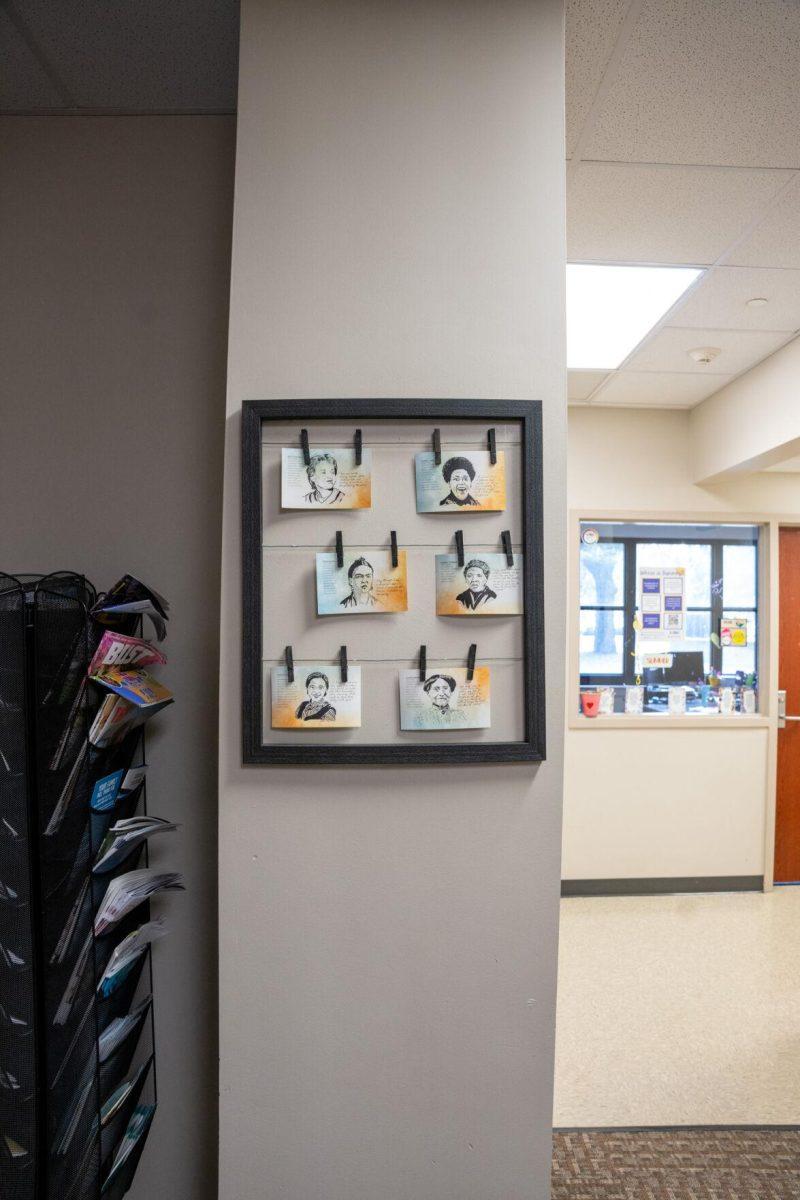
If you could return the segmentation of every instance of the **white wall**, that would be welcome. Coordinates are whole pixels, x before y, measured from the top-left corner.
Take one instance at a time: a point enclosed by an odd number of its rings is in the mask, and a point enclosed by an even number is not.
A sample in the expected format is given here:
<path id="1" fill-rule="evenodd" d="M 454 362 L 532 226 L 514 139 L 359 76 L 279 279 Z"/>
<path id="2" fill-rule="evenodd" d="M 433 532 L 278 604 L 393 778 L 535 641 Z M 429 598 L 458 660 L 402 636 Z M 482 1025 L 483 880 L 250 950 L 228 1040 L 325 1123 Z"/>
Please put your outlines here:
<path id="1" fill-rule="evenodd" d="M 243 9 L 230 341 L 223 565 L 220 804 L 221 976 L 221 1197 L 236 1200 L 545 1200 L 549 1190 L 563 704 L 564 456 L 563 12 L 560 0 L 389 2 L 244 0 Z M 244 397 L 382 395 L 540 398 L 544 399 L 549 757 L 546 764 L 466 769 L 242 769 L 240 762 L 239 408 Z"/>
<path id="2" fill-rule="evenodd" d="M 800 338 L 796 338 L 690 411 L 689 420 L 693 477 L 698 480 L 716 478 L 727 472 L 759 471 L 800 453 L 800 408 L 797 397 L 797 382 L 800 371 Z"/>
<path id="3" fill-rule="evenodd" d="M 764 849 L 773 804 L 770 757 L 775 722 L 765 719 L 762 724 L 738 729 L 618 728 L 584 725 L 566 732 L 563 878 L 574 879 L 759 875 L 770 872 Z M 735 514 L 763 518 L 800 512 L 800 485 L 796 476 L 763 473 L 741 476 L 725 484 L 697 486 L 692 481 L 690 415 L 681 411 L 576 407 L 569 409 L 568 493 L 570 510 L 586 518 L 626 511 L 629 515 L 670 514 L 679 520 Z M 570 598 L 571 637 L 577 622 L 577 597 Z M 762 596 L 762 624 L 769 625 L 769 595 Z M 774 650 L 768 642 L 761 663 L 762 679 Z"/>

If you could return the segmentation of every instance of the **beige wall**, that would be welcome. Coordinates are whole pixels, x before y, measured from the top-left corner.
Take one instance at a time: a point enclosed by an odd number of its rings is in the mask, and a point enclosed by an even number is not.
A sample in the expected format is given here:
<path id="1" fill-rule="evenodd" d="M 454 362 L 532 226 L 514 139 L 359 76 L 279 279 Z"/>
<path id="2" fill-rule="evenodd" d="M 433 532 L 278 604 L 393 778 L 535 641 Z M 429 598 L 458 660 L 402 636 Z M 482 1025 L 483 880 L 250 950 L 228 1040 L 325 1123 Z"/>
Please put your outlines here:
<path id="1" fill-rule="evenodd" d="M 718 477 L 727 472 L 760 471 L 800 453 L 800 406 L 797 394 L 797 383 L 800 372 L 800 339 L 796 338 L 691 411 L 688 418 L 691 434 L 691 457 L 693 478 L 703 480 Z"/>
<path id="2" fill-rule="evenodd" d="M 178 700 L 148 736 L 151 811 L 182 823 L 178 833 L 154 843 L 152 861 L 184 872 L 188 892 L 154 903 L 166 915 L 171 934 L 154 952 L 159 1111 L 130 1197 L 212 1200 L 216 1195 L 216 768 L 219 551 L 226 340 L 235 121 L 220 117 L 10 117 L 0 119 L 3 188 L 0 197 L 0 387 L 0 569 L 11 571 L 81 570 L 101 588 L 130 571 L 164 592 L 172 606 L 165 675 Z"/>
<path id="3" fill-rule="evenodd" d="M 220 802 L 221 966 L 221 1197 L 235 1200 L 545 1200 L 549 1187 L 563 704 L 564 448 L 563 16 L 559 0 L 415 3 L 300 0 L 291 5 L 244 0 L 229 366 L 223 569 Z M 242 769 L 240 764 L 239 411 L 243 397 L 382 396 L 540 397 L 544 400 L 549 755 L 546 765 L 466 769 Z"/>
<path id="4" fill-rule="evenodd" d="M 770 874 L 771 864 L 769 849 L 774 796 L 774 706 L 772 702 L 776 661 L 774 577 L 776 565 L 767 553 L 761 601 L 764 636 L 761 653 L 762 706 L 773 709 L 769 716 L 748 727 L 637 729 L 582 725 L 566 733 L 563 877 L 569 879 Z M 774 532 L 770 518 L 800 514 L 800 484 L 796 476 L 763 473 L 739 476 L 724 484 L 697 486 L 692 481 L 692 423 L 688 412 L 573 407 L 569 411 L 568 495 L 573 516 L 670 514 L 678 520 L 738 515 L 767 522 L 767 550 Z M 577 624 L 577 598 L 571 596 L 569 637 L 573 646 Z M 577 553 L 577 533 L 572 525 L 570 555 Z"/>

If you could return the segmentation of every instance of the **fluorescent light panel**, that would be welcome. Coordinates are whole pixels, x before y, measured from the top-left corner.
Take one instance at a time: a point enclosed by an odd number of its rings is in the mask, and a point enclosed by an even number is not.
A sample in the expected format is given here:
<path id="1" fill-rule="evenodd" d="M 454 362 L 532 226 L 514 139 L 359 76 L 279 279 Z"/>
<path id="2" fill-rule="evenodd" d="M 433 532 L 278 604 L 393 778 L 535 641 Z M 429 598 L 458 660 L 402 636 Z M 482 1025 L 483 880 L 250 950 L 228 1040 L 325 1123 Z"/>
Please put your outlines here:
<path id="1" fill-rule="evenodd" d="M 567 264 L 567 364 L 569 369 L 616 369 L 645 336 L 703 272 L 697 268 L 672 267 L 612 266 L 589 264 Z"/>

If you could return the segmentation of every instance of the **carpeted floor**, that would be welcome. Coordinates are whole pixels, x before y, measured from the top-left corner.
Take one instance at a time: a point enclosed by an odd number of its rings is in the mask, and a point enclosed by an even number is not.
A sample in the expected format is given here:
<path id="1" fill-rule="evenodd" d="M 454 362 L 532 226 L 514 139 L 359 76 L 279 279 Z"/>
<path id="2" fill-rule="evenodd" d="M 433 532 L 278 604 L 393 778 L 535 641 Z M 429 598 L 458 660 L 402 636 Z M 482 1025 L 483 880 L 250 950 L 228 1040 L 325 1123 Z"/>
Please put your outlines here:
<path id="1" fill-rule="evenodd" d="M 611 1130 L 555 1132 L 552 1192 L 552 1200 L 800 1200 L 800 1129 L 717 1128 L 626 1131 Z"/>

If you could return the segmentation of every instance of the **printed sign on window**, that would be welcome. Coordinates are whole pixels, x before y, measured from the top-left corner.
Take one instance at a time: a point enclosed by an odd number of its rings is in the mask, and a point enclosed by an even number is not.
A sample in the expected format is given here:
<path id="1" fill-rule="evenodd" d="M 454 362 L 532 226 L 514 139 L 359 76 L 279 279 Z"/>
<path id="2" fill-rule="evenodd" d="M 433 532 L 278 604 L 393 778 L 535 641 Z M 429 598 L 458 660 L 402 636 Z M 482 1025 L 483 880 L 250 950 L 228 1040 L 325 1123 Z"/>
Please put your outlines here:
<path id="1" fill-rule="evenodd" d="M 734 618 L 722 618 L 720 624 L 720 639 L 722 647 L 745 647 L 748 643 L 748 618 Z"/>
<path id="2" fill-rule="evenodd" d="M 640 619 L 639 636 L 644 639 L 657 639 L 683 636 L 685 607 L 685 569 L 673 567 L 639 568 L 638 606 Z"/>

